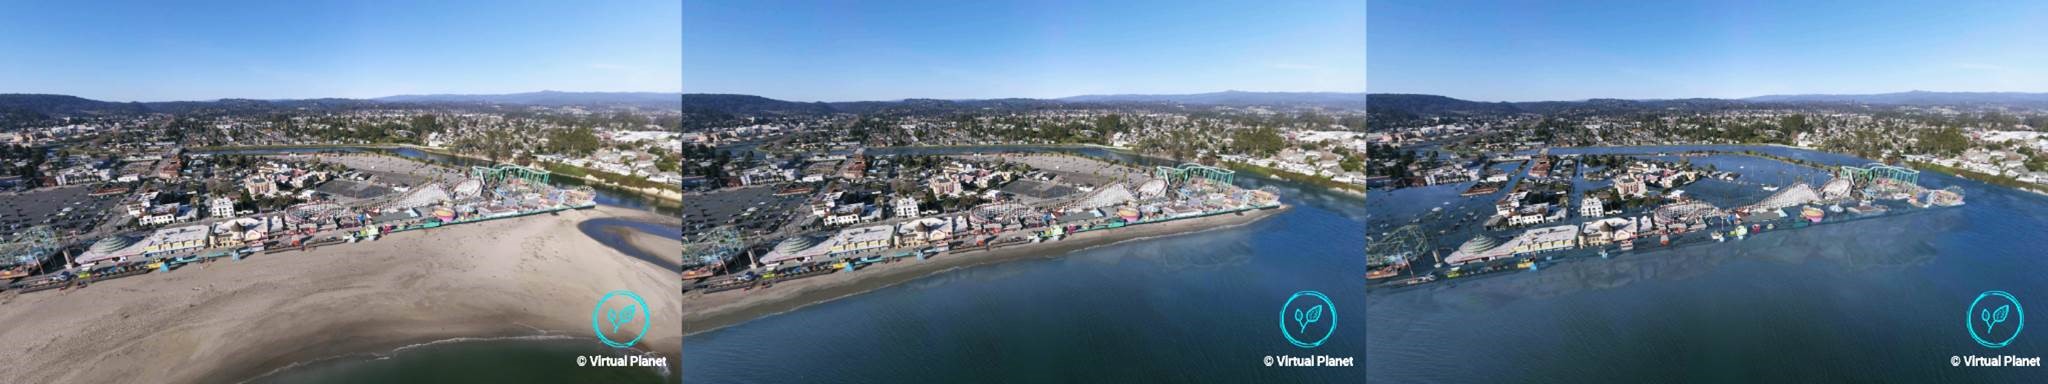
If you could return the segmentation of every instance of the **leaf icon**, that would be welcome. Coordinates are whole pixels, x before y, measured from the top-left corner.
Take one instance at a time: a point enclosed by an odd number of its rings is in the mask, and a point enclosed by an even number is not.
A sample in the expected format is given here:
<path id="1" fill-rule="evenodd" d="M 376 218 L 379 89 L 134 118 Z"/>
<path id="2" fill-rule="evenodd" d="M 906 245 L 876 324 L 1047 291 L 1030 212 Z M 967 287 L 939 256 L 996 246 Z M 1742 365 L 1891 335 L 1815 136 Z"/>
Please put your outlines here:
<path id="1" fill-rule="evenodd" d="M 1320 319 L 1323 306 L 1319 304 L 1309 309 L 1305 317 L 1303 312 L 1299 309 L 1296 310 L 1295 315 L 1297 323 L 1299 327 L 1296 333 L 1305 332 L 1306 325 L 1316 322 Z"/>
<path id="2" fill-rule="evenodd" d="M 1302 325 L 1304 331 L 1305 330 L 1304 313 L 1302 310 L 1297 308 L 1293 313 L 1293 318 L 1297 323 Z"/>
<path id="3" fill-rule="evenodd" d="M 1991 319 L 1991 314 L 1989 309 L 1981 309 L 1979 317 L 1982 322 L 1986 323 L 1987 327 L 1986 334 L 1988 335 L 1990 332 L 1992 324 Z"/>
<path id="4" fill-rule="evenodd" d="M 1993 319 L 1994 323 L 2001 323 L 2006 320 L 2009 314 L 2010 305 L 2003 305 L 1993 313 Z"/>
<path id="5" fill-rule="evenodd" d="M 638 307 L 630 304 L 617 310 L 608 311 L 607 315 L 607 319 L 612 325 L 612 332 L 617 332 L 618 328 L 623 324 L 630 323 L 635 315 L 634 310 Z"/>

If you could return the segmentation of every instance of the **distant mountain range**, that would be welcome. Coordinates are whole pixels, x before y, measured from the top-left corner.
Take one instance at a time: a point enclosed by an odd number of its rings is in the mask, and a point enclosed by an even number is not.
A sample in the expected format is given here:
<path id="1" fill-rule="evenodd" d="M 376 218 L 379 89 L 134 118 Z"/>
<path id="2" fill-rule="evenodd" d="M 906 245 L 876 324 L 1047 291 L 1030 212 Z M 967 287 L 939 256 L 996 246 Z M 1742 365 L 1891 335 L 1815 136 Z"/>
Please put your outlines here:
<path id="1" fill-rule="evenodd" d="M 1709 98 L 1628 100 L 1620 99 L 1592 99 L 1577 101 L 1483 102 L 1465 100 L 1436 95 L 1414 94 L 1367 94 L 1368 128 L 1398 126 L 1421 118 L 1518 114 L 1524 113 L 1553 114 L 1638 112 L 1677 110 L 1698 112 L 1765 107 L 1791 107 L 1825 105 L 1905 105 L 1938 106 L 1993 105 L 2028 107 L 2048 107 L 2048 93 L 1988 92 L 1944 92 L 1913 91 L 1907 92 L 1876 94 L 1844 94 L 1774 95 L 1735 99 L 1719 99 Z"/>
<path id="2" fill-rule="evenodd" d="M 1766 102 L 1811 102 L 1918 105 L 2002 104 L 2007 105 L 2038 104 L 2048 104 L 2048 93 L 2004 92 L 1938 92 L 1914 90 L 1916 91 L 1875 94 L 1821 94 L 1775 95 L 1760 96 L 1741 99 L 1745 101 Z"/>
<path id="3" fill-rule="evenodd" d="M 1906 92 L 1867 94 L 1821 94 L 1769 95 L 1735 99 L 1698 98 L 1682 99 L 1593 99 L 1572 101 L 1498 102 L 1477 102 L 1435 95 L 1378 93 L 1366 95 L 1370 103 L 1379 103 L 1419 112 L 1428 112 L 1420 109 L 1448 108 L 1454 110 L 1489 109 L 1497 110 L 1505 106 L 1521 108 L 1583 104 L 1628 104 L 1661 105 L 1675 103 L 1726 105 L 1748 103 L 1837 103 L 1860 104 L 1917 105 L 2048 105 L 2048 93 L 2008 92 L 1940 92 L 1915 90 Z"/>
<path id="4" fill-rule="evenodd" d="M 130 102 L 109 102 L 66 95 L 44 94 L 0 94 L 0 128 L 39 124 L 51 119 L 63 117 L 151 113 L 189 113 L 199 111 L 242 112 L 259 112 L 302 109 L 343 110 L 406 106 L 458 105 L 601 106 L 631 106 L 654 109 L 675 109 L 681 104 L 682 93 L 621 92 L 574 92 L 542 91 L 525 93 L 482 95 L 404 95 L 365 99 L 330 98 L 265 100 L 243 99 L 222 99 L 210 101 Z"/>
<path id="5" fill-rule="evenodd" d="M 751 95 L 642 92 L 573 92 L 551 91 L 504 94 L 458 94 L 402 95 L 365 99 L 336 98 L 277 100 L 226 99 L 208 101 L 140 102 L 109 102 L 64 95 L 38 94 L 0 94 L 0 127 L 38 123 L 55 117 L 145 113 L 184 113 L 196 111 L 255 112 L 270 110 L 305 109 L 341 110 L 409 105 L 453 104 L 457 105 L 624 106 L 682 109 L 686 126 L 728 124 L 752 116 L 829 114 L 834 113 L 917 113 L 967 109 L 1029 110 L 1133 104 L 1153 104 L 1210 106 L 1315 106 L 1366 109 L 1372 126 L 1438 116 L 1667 110 L 1676 109 L 1697 111 L 1808 104 L 1933 105 L 2002 105 L 2048 107 L 2048 93 L 1992 92 L 1939 92 L 1921 91 L 1875 94 L 1831 94 L 1771 95 L 1737 99 L 1673 99 L 1651 100 L 1596 99 L 1576 101 L 1480 102 L 1435 95 L 1319 92 L 1249 92 L 1236 90 L 1194 94 L 1136 94 L 1086 95 L 1049 99 L 1020 98 L 955 100 L 909 99 L 892 101 L 794 102 Z"/>
<path id="6" fill-rule="evenodd" d="M 684 109 L 712 110 L 735 114 L 778 113 L 855 113 L 928 108 L 982 108 L 1023 109 L 1137 103 L 1246 106 L 1267 105 L 1301 105 L 1364 106 L 1366 94 L 1362 93 L 1290 92 L 1260 92 L 1227 91 L 1199 94 L 1143 94 L 1087 95 L 1048 99 L 1017 98 L 944 100 L 940 99 L 908 99 L 889 101 L 805 102 L 787 101 L 752 95 L 732 94 L 683 94 Z"/>
<path id="7" fill-rule="evenodd" d="M 717 120 L 762 115 L 897 112 L 909 113 L 960 108 L 1022 110 L 1136 103 L 1220 106 L 1276 106 L 1299 105 L 1342 107 L 1364 107 L 1367 98 L 1364 93 L 1230 91 L 1195 94 L 1161 95 L 1134 94 L 1077 96 L 1054 99 L 1013 98 L 956 100 L 910 99 L 891 101 L 795 102 L 750 95 L 726 94 L 692 94 L 649 92 L 581 92 L 541 91 L 509 94 L 451 94 L 399 95 L 365 99 L 345 99 L 341 98 L 268 100 L 228 99 L 209 101 L 137 102 L 110 102 L 65 95 L 41 94 L 0 94 L 0 119 L 19 120 L 37 120 L 55 117 L 131 113 L 180 113 L 198 110 L 252 111 L 265 109 L 334 108 L 364 108 L 407 105 L 460 104 L 466 105 L 487 104 L 549 106 L 636 106 L 650 108 L 682 108 L 688 116 Z"/>
<path id="8" fill-rule="evenodd" d="M 557 106 L 631 105 L 658 108 L 673 108 L 681 102 L 682 93 L 642 92 L 568 92 L 550 91 L 504 94 L 443 94 L 421 95 L 400 95 L 375 98 L 370 100 L 385 102 L 422 103 L 470 103 Z"/>
<path id="9" fill-rule="evenodd" d="M 796 102 L 742 94 L 682 94 L 684 129 L 730 125 L 751 116 L 806 115 L 841 113 L 913 114 L 988 109 L 1010 111 L 1025 111 L 1077 107 L 1108 107 L 1134 104 L 1159 105 L 1236 106 L 1295 106 L 1364 107 L 1366 98 L 1365 93 L 1267 92 L 1226 91 L 1210 93 L 1171 95 L 1088 95 L 1049 99 L 1015 98 L 943 100 L 939 99 L 909 99 L 890 101 Z"/>
<path id="10" fill-rule="evenodd" d="M 1366 105 L 1366 93 L 1316 92 L 1253 92 L 1230 90 L 1230 91 L 1193 94 L 1171 94 L 1165 95 L 1147 94 L 1087 95 L 1060 98 L 1055 100 L 1073 102 L 1140 102 L 1246 106 L 1269 105 L 1309 105 L 1339 107 L 1362 107 Z"/>
<path id="11" fill-rule="evenodd" d="M 224 99 L 211 101 L 133 102 L 112 102 L 95 100 L 66 95 L 38 94 L 0 94 L 0 128 L 40 124 L 55 118 L 66 117 L 151 113 L 188 113 L 197 111 L 254 112 L 294 109 L 342 110 L 383 106 L 387 103 L 368 100 L 350 99 L 253 100 L 249 99 Z"/>

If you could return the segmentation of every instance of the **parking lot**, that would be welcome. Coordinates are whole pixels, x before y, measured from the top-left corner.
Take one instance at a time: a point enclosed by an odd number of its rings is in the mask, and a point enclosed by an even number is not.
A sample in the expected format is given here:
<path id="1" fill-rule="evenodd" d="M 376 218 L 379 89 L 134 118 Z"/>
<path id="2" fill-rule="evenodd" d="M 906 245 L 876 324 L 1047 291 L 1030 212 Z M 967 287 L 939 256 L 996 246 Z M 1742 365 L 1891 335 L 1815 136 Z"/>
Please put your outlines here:
<path id="1" fill-rule="evenodd" d="M 793 214 L 799 214 L 799 207 L 807 196 L 802 194 L 781 196 L 775 194 L 780 188 L 772 186 L 756 186 L 687 196 L 683 200 L 682 217 L 685 234 L 726 225 L 732 225 L 741 230 L 744 235 L 755 235 L 779 227 Z"/>
<path id="2" fill-rule="evenodd" d="M 48 226 L 58 234 L 68 234 L 74 231 L 85 231 L 98 224 L 120 202 L 112 197 L 98 198 L 90 196 L 94 188 L 85 186 L 70 187 L 44 188 L 29 192 L 16 192 L 0 193 L 0 231 L 12 232 L 36 226 Z M 0 238 L 5 238 L 4 234 L 0 234 Z"/>

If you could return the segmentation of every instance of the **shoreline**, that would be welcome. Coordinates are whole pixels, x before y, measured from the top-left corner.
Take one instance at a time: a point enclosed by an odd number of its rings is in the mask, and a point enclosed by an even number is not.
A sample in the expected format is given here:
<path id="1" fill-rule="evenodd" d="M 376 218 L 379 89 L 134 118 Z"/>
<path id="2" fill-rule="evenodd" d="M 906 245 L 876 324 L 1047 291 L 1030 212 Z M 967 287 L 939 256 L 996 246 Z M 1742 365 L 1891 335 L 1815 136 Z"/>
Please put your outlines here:
<path id="1" fill-rule="evenodd" d="M 683 314 L 683 335 L 687 336 L 735 325 L 916 280 L 946 271 L 1034 258 L 1047 259 L 1062 257 L 1077 251 L 1129 241 L 1188 235 L 1214 229 L 1231 228 L 1250 224 L 1291 209 L 1285 205 L 1278 208 L 1250 211 L 1242 215 L 1222 215 L 1127 227 L 1109 231 L 1084 232 L 1056 242 L 1016 246 L 993 250 L 941 255 L 920 261 L 914 259 L 878 264 L 853 272 L 841 272 L 778 283 L 767 289 L 739 290 L 712 293 L 691 292 L 683 295 L 682 304 L 687 308 Z"/>
<path id="2" fill-rule="evenodd" d="M 877 147 L 886 150 L 941 149 L 970 149 L 981 148 L 1004 149 L 1097 149 L 1120 153 L 1127 155 L 1172 163 L 1189 161 L 1174 159 L 1131 149 L 1097 144 L 1025 144 L 1021 145 L 922 145 Z M 1262 171 L 1263 167 L 1240 163 L 1228 162 L 1219 162 L 1222 166 L 1240 172 L 1252 173 L 1265 178 L 1309 185 L 1319 189 L 1364 198 L 1369 188 L 1340 183 L 1328 179 L 1318 180 L 1314 176 L 1290 177 L 1273 172 L 1279 170 Z"/>
<path id="3" fill-rule="evenodd" d="M 82 289 L 40 292 L 8 298 L 0 306 L 0 344 L 10 347 L 0 353 L 0 376 L 24 382 L 120 382 L 139 377 L 170 383 L 242 382 L 297 366 L 351 356 L 388 353 L 405 346 L 454 339 L 488 339 L 550 335 L 596 339 L 589 326 L 591 307 L 603 292 L 619 289 L 653 293 L 680 290 L 675 274 L 610 248 L 575 229 L 578 223 L 590 219 L 636 215 L 635 211 L 610 207 L 393 234 L 380 240 L 191 265 L 175 271 L 93 283 Z M 680 330 L 666 325 L 652 328 L 635 350 L 658 353 L 679 364 Z M 648 303 L 654 319 L 680 318 L 680 305 L 657 294 Z"/>
<path id="4" fill-rule="evenodd" d="M 1226 167 L 1237 171 L 1250 173 L 1268 178 L 1312 185 L 1325 190 L 1363 198 L 1366 194 L 1366 187 L 1362 185 L 1355 185 L 1338 182 L 1334 180 L 1251 164 L 1225 161 L 1221 163 Z"/>

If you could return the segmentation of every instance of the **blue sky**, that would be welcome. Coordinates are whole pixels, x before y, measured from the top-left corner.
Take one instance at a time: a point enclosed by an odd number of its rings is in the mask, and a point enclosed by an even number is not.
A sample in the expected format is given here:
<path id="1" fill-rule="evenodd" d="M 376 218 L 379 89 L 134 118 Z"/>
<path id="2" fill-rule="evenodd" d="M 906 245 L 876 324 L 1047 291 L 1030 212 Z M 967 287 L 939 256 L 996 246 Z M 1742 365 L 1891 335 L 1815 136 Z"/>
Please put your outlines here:
<path id="1" fill-rule="evenodd" d="M 1361 0 L 1316 1 L 902 1 L 880 2 L 825 1 L 687 1 L 683 6 L 683 92 L 752 94 L 793 101 L 893 100 L 907 98 L 953 99 L 1019 97 L 1045 98 L 1108 93 L 1199 93 L 1234 89 L 1252 91 L 1364 91 L 1365 82 L 1365 2 Z"/>
<path id="2" fill-rule="evenodd" d="M 1374 0 L 1369 14 L 1370 93 L 1427 93 L 1481 101 L 1575 100 L 1590 98 L 1632 98 L 1737 97 L 1799 93 L 1878 93 L 1914 90 L 2048 92 L 2048 2 L 1924 1 L 1704 1 L 1502 2 Z"/>
<path id="3" fill-rule="evenodd" d="M 368 97 L 424 93 L 505 93 L 550 90 L 575 91 L 676 91 L 680 89 L 681 41 L 680 4 L 677 0 L 537 1 L 287 1 L 220 2 L 90 1 L 5 2 L 0 8 L 0 93 L 56 93 L 113 101 L 206 100 L 221 98 L 259 98 Z"/>

